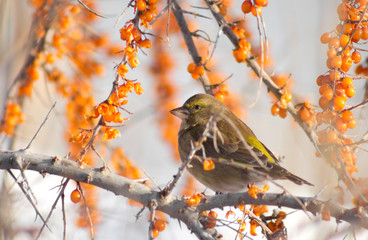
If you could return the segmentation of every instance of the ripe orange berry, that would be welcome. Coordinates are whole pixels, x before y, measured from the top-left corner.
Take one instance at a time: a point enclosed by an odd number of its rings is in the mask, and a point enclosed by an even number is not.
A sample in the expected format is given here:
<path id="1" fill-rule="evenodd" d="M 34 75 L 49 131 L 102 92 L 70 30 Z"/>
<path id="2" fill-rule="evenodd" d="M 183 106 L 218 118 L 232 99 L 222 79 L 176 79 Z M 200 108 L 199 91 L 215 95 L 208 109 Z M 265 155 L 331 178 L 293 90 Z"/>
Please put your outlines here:
<path id="1" fill-rule="evenodd" d="M 286 109 L 282 108 L 280 108 L 279 112 L 279 116 L 282 118 L 286 118 L 287 114 L 287 113 Z"/>
<path id="2" fill-rule="evenodd" d="M 339 14 L 339 19 L 342 21 L 344 21 L 348 19 L 349 15 L 349 9 L 348 4 L 344 3 L 342 3 L 338 6 L 337 10 L 338 16 Z"/>
<path id="3" fill-rule="evenodd" d="M 347 110 L 345 110 L 341 115 L 342 120 L 347 123 L 348 122 L 354 119 L 354 117 L 351 111 Z"/>
<path id="4" fill-rule="evenodd" d="M 342 83 L 344 88 L 348 88 L 352 86 L 353 85 L 353 81 L 352 78 L 348 77 L 344 77 L 346 78 L 343 78 Z"/>
<path id="5" fill-rule="evenodd" d="M 329 101 L 332 99 L 334 94 L 332 89 L 330 88 L 331 89 L 326 89 L 323 93 L 323 97 L 324 97 Z"/>
<path id="6" fill-rule="evenodd" d="M 363 40 L 367 40 L 368 38 L 368 27 L 366 26 L 364 26 L 362 30 L 363 30 L 362 38 Z"/>
<path id="7" fill-rule="evenodd" d="M 341 56 L 334 56 L 336 57 L 332 58 L 331 63 L 331 67 L 334 68 L 340 68 L 342 64 L 342 60 Z"/>
<path id="8" fill-rule="evenodd" d="M 79 190 L 78 189 L 74 189 L 76 190 L 73 190 L 70 196 L 70 198 L 73 203 L 78 203 L 81 199 L 81 194 Z"/>
<path id="9" fill-rule="evenodd" d="M 268 5 L 268 0 L 255 0 L 255 4 L 258 6 L 264 7 Z"/>
<path id="10" fill-rule="evenodd" d="M 347 88 L 345 92 L 347 97 L 350 98 L 354 96 L 355 94 L 355 88 L 351 86 L 352 87 Z"/>
<path id="11" fill-rule="evenodd" d="M 256 15 L 261 16 L 262 14 L 262 7 L 258 7 L 253 5 L 251 8 L 251 13 L 252 11 L 253 16 L 258 16 Z"/>
<path id="12" fill-rule="evenodd" d="M 343 28 L 343 32 L 347 35 L 351 35 L 353 33 L 354 29 L 354 25 L 350 23 L 345 23 L 344 27 Z"/>
<path id="13" fill-rule="evenodd" d="M 146 3 L 145 0 L 137 0 L 136 6 L 138 10 L 142 12 L 145 11 L 146 7 Z"/>
<path id="14" fill-rule="evenodd" d="M 233 55 L 235 58 L 238 63 L 239 61 L 239 63 L 244 61 L 247 57 L 249 52 L 245 49 L 241 48 L 237 48 L 239 49 L 233 51 Z"/>
<path id="15" fill-rule="evenodd" d="M 330 72 L 329 79 L 332 81 L 336 81 L 340 80 L 341 77 L 339 72 L 335 70 L 333 70 Z"/>
<path id="16" fill-rule="evenodd" d="M 326 84 L 322 85 L 319 89 L 319 91 L 320 95 L 324 95 L 322 94 L 327 90 L 332 88 L 328 85 L 330 84 Z"/>
<path id="17" fill-rule="evenodd" d="M 339 38 L 335 37 L 334 37 L 330 39 L 329 44 L 328 43 L 329 48 L 336 48 L 340 47 L 340 42 Z"/>
<path id="18" fill-rule="evenodd" d="M 138 45 L 141 47 L 146 48 L 150 48 L 152 45 L 152 43 L 150 39 L 146 39 L 138 41 Z"/>
<path id="19" fill-rule="evenodd" d="M 352 129 L 356 127 L 357 123 L 355 119 L 353 119 L 347 123 L 347 127 L 350 129 Z"/>
<path id="20" fill-rule="evenodd" d="M 158 230 L 154 228 L 153 230 L 152 228 L 152 238 L 157 238 L 159 235 L 159 231 Z"/>
<path id="21" fill-rule="evenodd" d="M 161 219 L 156 219 L 158 220 L 155 220 L 153 224 L 155 229 L 156 229 L 160 232 L 164 230 L 166 227 L 166 221 L 165 221 Z"/>
<path id="22" fill-rule="evenodd" d="M 346 98 L 345 98 L 341 96 L 336 96 L 334 99 L 334 107 L 336 111 L 341 111 L 345 106 L 346 102 Z"/>
<path id="23" fill-rule="evenodd" d="M 203 163 L 203 168 L 205 171 L 209 171 L 214 169 L 215 167 L 215 165 L 211 159 L 205 159 Z"/>
<path id="24" fill-rule="evenodd" d="M 345 134 L 347 130 L 347 123 L 346 123 L 342 120 L 343 119 L 339 117 L 339 119 L 338 117 L 335 123 L 335 127 L 337 131 L 341 134 Z"/>
<path id="25" fill-rule="evenodd" d="M 190 63 L 187 68 L 187 70 L 189 73 L 193 73 L 196 69 L 196 65 L 194 63 Z"/>
<path id="26" fill-rule="evenodd" d="M 349 56 L 344 56 L 342 59 L 342 61 L 341 70 L 345 72 L 349 71 L 350 67 L 352 66 L 352 62 L 353 62 L 351 57 Z"/>
<path id="27" fill-rule="evenodd" d="M 133 28 L 132 33 L 134 41 L 138 42 L 141 38 L 141 33 L 139 29 L 135 28 Z"/>
<path id="28" fill-rule="evenodd" d="M 331 48 L 327 50 L 327 54 L 328 58 L 332 58 L 331 59 L 336 56 L 337 52 L 335 48 Z"/>
<path id="29" fill-rule="evenodd" d="M 195 72 L 196 73 L 201 76 L 202 75 L 205 73 L 205 70 L 203 66 L 201 65 L 199 66 L 197 66 Z"/>
<path id="30" fill-rule="evenodd" d="M 329 100 L 328 100 L 324 97 L 322 96 L 319 100 L 319 106 L 323 109 L 321 110 L 326 110 L 328 108 L 329 104 Z"/>
<path id="31" fill-rule="evenodd" d="M 337 135 L 335 131 L 331 130 L 327 132 L 327 134 L 326 138 L 327 142 L 332 143 L 336 143 L 337 141 Z"/>
<path id="32" fill-rule="evenodd" d="M 249 0 L 245 0 L 242 4 L 241 8 L 243 13 L 246 14 L 251 12 L 252 6 L 253 6 L 251 1 Z"/>
<path id="33" fill-rule="evenodd" d="M 363 31 L 362 28 L 358 28 L 355 32 L 353 36 L 352 35 L 352 40 L 353 42 L 357 42 L 361 39 L 363 35 Z"/>
<path id="34" fill-rule="evenodd" d="M 344 34 L 340 36 L 340 43 L 342 47 L 345 47 L 349 42 L 349 38 L 350 40 L 349 36 L 348 36 Z"/>
<path id="35" fill-rule="evenodd" d="M 322 44 L 326 44 L 330 42 L 328 41 L 330 41 L 332 36 L 331 37 L 331 33 L 323 33 L 321 36 L 320 41 Z"/>
<path id="36" fill-rule="evenodd" d="M 310 119 L 311 115 L 308 109 L 304 107 L 302 107 L 301 109 L 300 107 L 299 114 L 302 120 L 306 122 L 307 121 Z"/>
<path id="37" fill-rule="evenodd" d="M 352 54 L 352 56 L 351 56 L 354 63 L 356 64 L 360 62 L 361 60 L 361 56 L 360 52 L 356 51 L 355 50 Z"/>
<path id="38" fill-rule="evenodd" d="M 277 103 L 274 103 L 271 108 L 271 113 L 274 117 L 275 116 L 279 114 L 280 108 Z"/>

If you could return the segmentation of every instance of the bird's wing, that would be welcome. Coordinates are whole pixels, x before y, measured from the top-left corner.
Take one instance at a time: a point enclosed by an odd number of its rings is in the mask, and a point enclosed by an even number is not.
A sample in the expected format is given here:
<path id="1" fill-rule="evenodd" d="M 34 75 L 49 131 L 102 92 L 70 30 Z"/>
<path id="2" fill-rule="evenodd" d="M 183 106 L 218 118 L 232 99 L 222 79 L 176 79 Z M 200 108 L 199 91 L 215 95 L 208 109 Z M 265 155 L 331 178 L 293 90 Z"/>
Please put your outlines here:
<path id="1" fill-rule="evenodd" d="M 219 119 L 216 126 L 219 131 L 213 130 L 211 136 L 207 141 L 203 143 L 204 147 L 206 150 L 206 157 L 219 157 L 231 159 L 238 162 L 255 165 L 261 165 L 260 162 L 269 165 L 268 163 L 277 164 L 277 160 L 270 150 L 269 150 L 258 140 L 254 134 L 242 121 L 236 122 L 235 128 L 230 126 L 225 119 Z M 197 128 L 196 133 L 203 133 L 205 126 L 203 125 L 198 125 Z M 247 132 L 246 136 L 240 134 Z M 198 135 L 193 137 L 198 139 Z"/>

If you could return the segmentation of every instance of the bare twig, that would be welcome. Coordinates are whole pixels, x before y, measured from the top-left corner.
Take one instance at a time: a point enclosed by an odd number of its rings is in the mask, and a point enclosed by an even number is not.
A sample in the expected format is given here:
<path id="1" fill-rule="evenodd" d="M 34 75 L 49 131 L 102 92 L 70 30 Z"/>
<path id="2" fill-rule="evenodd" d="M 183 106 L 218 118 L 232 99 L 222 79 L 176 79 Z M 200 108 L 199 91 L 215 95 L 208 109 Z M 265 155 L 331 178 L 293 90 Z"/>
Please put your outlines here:
<path id="1" fill-rule="evenodd" d="M 15 176 L 11 171 L 12 170 L 8 169 L 7 170 L 10 175 L 15 181 L 22 191 L 24 195 L 25 195 L 27 199 L 30 203 L 35 211 L 37 216 L 39 216 L 42 221 L 47 227 L 50 231 L 52 230 L 47 226 L 47 220 L 45 220 L 39 211 L 35 204 L 30 196 L 24 188 L 22 184 L 18 182 L 16 177 Z M 21 169 L 20 167 L 19 169 Z"/>
<path id="2" fill-rule="evenodd" d="M 90 213 L 89 209 L 85 196 L 83 192 L 83 190 L 79 182 L 79 180 L 77 183 L 79 191 L 81 192 L 81 195 L 83 199 L 85 208 L 87 215 L 88 220 L 90 225 L 90 229 L 91 239 L 94 240 L 94 229 L 93 224 Z"/>
<path id="3" fill-rule="evenodd" d="M 107 17 L 103 17 L 105 16 L 99 14 L 91 9 L 80 0 L 77 0 L 80 4 L 90 12 L 95 15 L 99 17 L 105 18 Z"/>
<path id="4" fill-rule="evenodd" d="M 64 191 L 69 181 L 69 179 L 66 179 L 62 185 L 63 187 L 61 189 L 59 194 L 55 200 L 48 215 L 46 219 L 46 221 L 40 229 L 35 239 L 36 239 L 36 240 L 40 238 L 41 234 L 43 231 L 43 230 L 50 218 L 54 209 L 55 209 L 57 202 L 58 204 L 59 199 L 64 193 Z"/>
<path id="5" fill-rule="evenodd" d="M 50 109 L 47 114 L 45 118 L 35 134 L 32 138 L 28 145 L 27 146 L 24 150 L 28 150 L 33 142 L 36 138 L 42 128 L 45 124 L 48 119 L 51 112 L 55 106 L 56 104 L 56 102 L 55 102 Z"/>

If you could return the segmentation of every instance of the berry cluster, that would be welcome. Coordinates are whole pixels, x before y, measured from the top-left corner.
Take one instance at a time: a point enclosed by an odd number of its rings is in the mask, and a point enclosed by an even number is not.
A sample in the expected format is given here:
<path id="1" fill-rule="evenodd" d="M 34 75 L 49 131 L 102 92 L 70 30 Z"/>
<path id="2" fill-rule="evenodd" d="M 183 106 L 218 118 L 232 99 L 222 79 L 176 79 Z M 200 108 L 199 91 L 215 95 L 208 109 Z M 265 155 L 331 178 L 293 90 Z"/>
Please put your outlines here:
<path id="1" fill-rule="evenodd" d="M 241 8 L 243 13 L 246 14 L 250 13 L 250 11 L 253 15 L 254 16 L 261 16 L 262 12 L 262 7 L 266 7 L 268 4 L 268 0 L 254 0 L 254 2 L 253 4 L 251 0 L 245 0 L 242 4 Z"/>
<path id="2" fill-rule="evenodd" d="M 328 151 L 330 158 L 333 162 L 329 161 L 332 165 L 339 167 L 340 163 L 337 159 L 339 154 L 343 161 L 350 176 L 358 170 L 356 166 L 356 158 L 353 140 L 344 136 L 348 129 L 352 129 L 356 127 L 357 123 L 352 111 L 354 107 L 346 107 L 348 98 L 354 97 L 355 93 L 354 81 L 356 77 L 348 74 L 348 72 L 353 65 L 361 62 L 361 50 L 355 46 L 362 40 L 368 40 L 368 16 L 365 11 L 368 1 L 364 0 L 354 1 L 344 1 L 338 6 L 337 11 L 341 23 L 336 26 L 336 30 L 330 33 L 323 33 L 320 39 L 321 43 L 328 45 L 326 66 L 330 70 L 325 74 L 319 76 L 316 81 L 319 88 L 320 97 L 319 102 L 322 112 L 317 113 L 316 118 L 318 126 L 328 126 L 317 132 L 318 139 L 321 144 L 332 144 L 338 146 L 338 151 Z M 364 67 L 358 67 L 355 72 L 359 74 L 364 72 Z"/>

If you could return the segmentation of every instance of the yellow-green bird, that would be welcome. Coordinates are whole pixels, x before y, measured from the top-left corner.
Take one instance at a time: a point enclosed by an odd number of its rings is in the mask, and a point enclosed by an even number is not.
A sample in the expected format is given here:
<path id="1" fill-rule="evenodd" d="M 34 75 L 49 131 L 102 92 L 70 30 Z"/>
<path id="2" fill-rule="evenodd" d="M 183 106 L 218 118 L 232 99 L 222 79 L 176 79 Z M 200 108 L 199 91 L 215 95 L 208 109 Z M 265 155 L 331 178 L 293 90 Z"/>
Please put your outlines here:
<path id="1" fill-rule="evenodd" d="M 188 167 L 189 172 L 198 180 L 203 184 L 214 191 L 223 193 L 236 192 L 246 191 L 248 184 L 263 181 L 267 179 L 287 179 L 299 185 L 304 184 L 312 185 L 311 183 L 291 173 L 287 170 L 279 165 L 278 161 L 271 151 L 269 150 L 259 141 L 250 128 L 228 109 L 223 103 L 213 96 L 206 94 L 198 94 L 189 98 L 181 107 L 169 111 L 182 120 L 178 136 L 179 155 L 182 161 L 187 160 L 190 153 L 198 148 Z M 206 159 L 211 159 L 215 166 L 213 170 L 204 170 L 203 163 Z M 206 136 L 202 137 L 205 131 Z M 203 141 L 200 142 L 201 136 Z"/>

